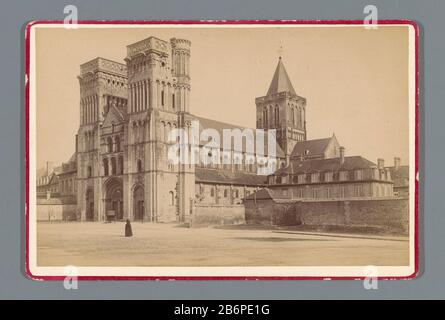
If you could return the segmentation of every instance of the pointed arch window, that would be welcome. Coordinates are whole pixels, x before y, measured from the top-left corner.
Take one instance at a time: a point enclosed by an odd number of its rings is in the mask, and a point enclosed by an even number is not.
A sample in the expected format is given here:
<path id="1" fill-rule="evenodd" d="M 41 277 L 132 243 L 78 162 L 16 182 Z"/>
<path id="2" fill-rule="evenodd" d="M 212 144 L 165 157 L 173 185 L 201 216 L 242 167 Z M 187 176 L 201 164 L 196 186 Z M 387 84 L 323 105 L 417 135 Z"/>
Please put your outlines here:
<path id="1" fill-rule="evenodd" d="M 273 125 L 274 120 L 273 115 L 274 117 L 274 113 L 273 106 L 269 106 L 268 113 L 268 125 L 271 126 Z"/>
<path id="2" fill-rule="evenodd" d="M 142 172 L 142 163 L 141 159 L 138 159 L 137 162 L 137 172 Z"/>
<path id="3" fill-rule="evenodd" d="M 263 111 L 263 127 L 266 128 L 267 128 L 268 121 L 268 117 L 267 108 L 266 106 Z"/>
<path id="4" fill-rule="evenodd" d="M 301 108 L 299 111 L 299 126 L 302 127 L 303 127 L 303 122 L 304 114 Z"/>
<path id="5" fill-rule="evenodd" d="M 275 107 L 275 122 L 276 126 L 279 126 L 280 117 L 279 114 L 279 108 L 277 104 Z"/>

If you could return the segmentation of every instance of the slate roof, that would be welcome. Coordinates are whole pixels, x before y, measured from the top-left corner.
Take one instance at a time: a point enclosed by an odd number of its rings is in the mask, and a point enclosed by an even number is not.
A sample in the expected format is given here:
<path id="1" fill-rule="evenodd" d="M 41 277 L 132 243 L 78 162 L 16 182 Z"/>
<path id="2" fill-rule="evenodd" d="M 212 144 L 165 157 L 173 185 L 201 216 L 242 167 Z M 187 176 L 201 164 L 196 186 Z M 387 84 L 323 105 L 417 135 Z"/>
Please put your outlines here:
<path id="1" fill-rule="evenodd" d="M 292 151 L 291 156 L 292 157 L 308 156 L 309 157 L 317 155 L 323 155 L 325 150 L 329 144 L 332 138 L 333 137 L 317 139 L 297 142 Z"/>
<path id="2" fill-rule="evenodd" d="M 284 92 L 288 92 L 295 96 L 297 96 L 297 95 L 293 87 L 289 77 L 287 73 L 283 63 L 281 57 L 280 58 L 274 74 L 270 85 L 267 94 L 267 96 L 278 93 Z"/>
<path id="3" fill-rule="evenodd" d="M 264 200 L 273 199 L 275 198 L 274 193 L 271 189 L 267 188 L 263 188 L 255 192 L 244 198 L 244 200 Z"/>
<path id="4" fill-rule="evenodd" d="M 73 153 L 73 154 L 70 158 L 67 163 L 62 163 L 61 167 L 61 171 L 57 174 L 62 175 L 67 173 L 71 173 L 77 171 L 76 160 L 76 153 Z"/>
<path id="5" fill-rule="evenodd" d="M 50 177 L 48 182 L 47 185 L 52 185 L 50 184 L 58 183 L 58 173 L 53 172 L 48 176 Z"/>
<path id="6" fill-rule="evenodd" d="M 221 140 L 221 146 L 223 143 L 223 129 L 229 129 L 231 130 L 236 129 L 240 129 L 241 131 L 245 129 L 250 129 L 248 128 L 239 126 L 218 121 L 197 116 L 194 117 L 198 120 L 200 127 L 200 131 L 207 129 L 213 129 L 217 130 L 220 136 Z M 284 158 L 285 156 L 284 152 L 281 148 L 277 141 L 276 146 L 276 156 L 279 157 Z M 264 138 L 264 153 L 267 154 L 268 150 L 267 146 L 268 140 L 268 135 L 266 130 Z M 243 139 L 243 143 L 242 150 L 246 152 L 246 146 L 245 139 Z"/>
<path id="7" fill-rule="evenodd" d="M 318 159 L 296 160 L 292 160 L 290 165 L 284 168 L 278 169 L 273 175 L 281 175 L 305 173 L 317 172 L 330 171 L 334 171 L 349 170 L 370 168 L 378 166 L 376 164 L 360 156 L 349 156 L 345 158 L 343 164 L 340 162 L 340 158 Z"/>
<path id="8" fill-rule="evenodd" d="M 219 183 L 231 184 L 240 185 L 252 185 L 256 186 L 261 185 L 266 185 L 267 181 L 267 176 L 254 174 L 255 173 L 234 172 L 218 169 L 197 168 L 195 170 L 196 177 L 195 178 L 196 182 Z"/>

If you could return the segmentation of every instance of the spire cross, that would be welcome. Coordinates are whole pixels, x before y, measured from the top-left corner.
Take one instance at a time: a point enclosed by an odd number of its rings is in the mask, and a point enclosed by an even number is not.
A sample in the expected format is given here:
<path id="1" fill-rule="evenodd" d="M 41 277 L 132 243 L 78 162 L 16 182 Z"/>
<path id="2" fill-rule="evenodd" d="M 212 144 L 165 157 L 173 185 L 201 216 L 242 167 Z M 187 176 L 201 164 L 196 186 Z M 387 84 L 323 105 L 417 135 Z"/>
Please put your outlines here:
<path id="1" fill-rule="evenodd" d="M 279 55 L 279 59 L 283 58 L 282 57 L 283 52 L 284 52 L 283 46 L 280 44 L 280 46 L 278 50 L 277 51 Z"/>

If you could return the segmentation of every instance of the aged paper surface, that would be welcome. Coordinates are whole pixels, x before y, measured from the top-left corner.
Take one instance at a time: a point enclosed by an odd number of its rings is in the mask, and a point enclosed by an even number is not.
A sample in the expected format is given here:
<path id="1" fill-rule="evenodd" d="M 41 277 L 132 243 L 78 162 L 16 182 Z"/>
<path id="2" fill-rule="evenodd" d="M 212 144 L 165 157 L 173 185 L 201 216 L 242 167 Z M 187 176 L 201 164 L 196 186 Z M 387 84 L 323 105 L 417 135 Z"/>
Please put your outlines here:
<path id="1" fill-rule="evenodd" d="M 29 137 L 28 270 L 33 277 L 42 279 L 66 275 L 68 265 L 80 276 L 173 278 L 190 277 L 274 277 L 303 278 L 368 277 L 405 278 L 416 273 L 415 213 L 416 121 L 416 28 L 410 23 L 382 24 L 375 30 L 352 24 L 202 24 L 198 25 L 114 24 L 81 24 L 72 30 L 60 24 L 35 23 L 29 30 Z"/>

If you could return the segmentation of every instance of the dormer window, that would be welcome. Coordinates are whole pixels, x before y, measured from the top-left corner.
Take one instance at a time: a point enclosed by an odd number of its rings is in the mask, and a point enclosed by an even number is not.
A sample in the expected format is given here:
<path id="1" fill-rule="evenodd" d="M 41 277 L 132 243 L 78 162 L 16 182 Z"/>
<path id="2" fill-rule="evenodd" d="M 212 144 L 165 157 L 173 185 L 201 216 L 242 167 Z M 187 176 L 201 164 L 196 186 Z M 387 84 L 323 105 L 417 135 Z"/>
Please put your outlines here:
<path id="1" fill-rule="evenodd" d="M 355 180 L 362 180 L 363 178 L 363 170 L 356 170 L 355 173 Z"/>
<path id="2" fill-rule="evenodd" d="M 348 172 L 346 171 L 340 171 L 339 174 L 339 179 L 340 181 L 344 181 L 348 180 Z"/>
<path id="3" fill-rule="evenodd" d="M 316 183 L 319 182 L 319 173 L 312 173 L 311 176 L 311 181 L 312 183 Z"/>
<path id="4" fill-rule="evenodd" d="M 325 182 L 332 182 L 333 180 L 333 173 L 331 172 L 325 172 L 324 175 Z"/>
<path id="5" fill-rule="evenodd" d="M 306 182 L 305 179 L 306 178 L 305 174 L 302 174 L 298 175 L 298 183 L 302 184 Z"/>

